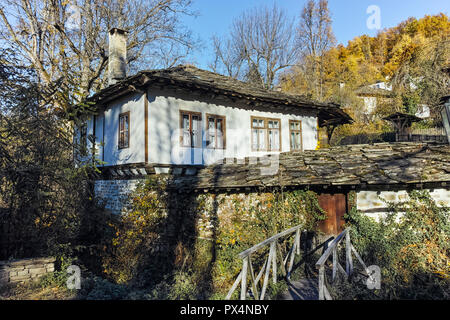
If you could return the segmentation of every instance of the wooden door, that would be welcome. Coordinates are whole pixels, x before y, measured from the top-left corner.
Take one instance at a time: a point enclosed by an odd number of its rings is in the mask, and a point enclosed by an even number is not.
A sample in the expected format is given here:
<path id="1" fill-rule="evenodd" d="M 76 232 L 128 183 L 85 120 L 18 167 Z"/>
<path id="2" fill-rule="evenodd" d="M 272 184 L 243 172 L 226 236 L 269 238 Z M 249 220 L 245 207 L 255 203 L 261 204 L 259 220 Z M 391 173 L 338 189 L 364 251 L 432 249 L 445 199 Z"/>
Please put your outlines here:
<path id="1" fill-rule="evenodd" d="M 319 204 L 322 209 L 327 213 L 327 219 L 321 222 L 319 226 L 320 230 L 327 235 L 336 235 L 343 231 L 343 226 L 345 222 L 344 217 L 347 211 L 347 198 L 346 194 L 321 194 L 319 197 Z"/>

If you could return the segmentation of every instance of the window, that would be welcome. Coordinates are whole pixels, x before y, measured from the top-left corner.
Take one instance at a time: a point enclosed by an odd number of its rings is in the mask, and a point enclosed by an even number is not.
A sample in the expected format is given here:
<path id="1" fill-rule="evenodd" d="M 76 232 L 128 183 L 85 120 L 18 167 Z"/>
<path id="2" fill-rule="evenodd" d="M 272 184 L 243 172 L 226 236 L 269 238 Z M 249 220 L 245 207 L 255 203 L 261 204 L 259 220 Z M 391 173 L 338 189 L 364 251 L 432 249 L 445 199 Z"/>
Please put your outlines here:
<path id="1" fill-rule="evenodd" d="M 251 118 L 252 124 L 252 151 L 281 151 L 281 136 L 280 132 L 281 126 L 281 121 L 278 119 L 261 118 L 253 117 Z"/>
<path id="2" fill-rule="evenodd" d="M 290 129 L 290 147 L 291 151 L 302 151 L 302 128 L 301 121 L 297 121 L 291 120 L 289 121 Z"/>
<path id="3" fill-rule="evenodd" d="M 202 139 L 201 118 L 201 113 L 197 113 L 184 111 L 180 111 L 180 127 L 182 132 L 180 138 L 181 142 L 181 146 L 186 147 L 201 148 Z"/>
<path id="4" fill-rule="evenodd" d="M 131 113 L 128 112 L 121 114 L 119 116 L 119 135 L 118 148 L 121 149 L 129 148 L 130 140 L 130 129 L 129 131 L 130 125 L 130 114 Z"/>
<path id="5" fill-rule="evenodd" d="M 225 117 L 216 115 L 210 115 L 206 115 L 207 120 L 206 141 L 206 147 L 213 149 L 226 149 L 225 140 Z"/>

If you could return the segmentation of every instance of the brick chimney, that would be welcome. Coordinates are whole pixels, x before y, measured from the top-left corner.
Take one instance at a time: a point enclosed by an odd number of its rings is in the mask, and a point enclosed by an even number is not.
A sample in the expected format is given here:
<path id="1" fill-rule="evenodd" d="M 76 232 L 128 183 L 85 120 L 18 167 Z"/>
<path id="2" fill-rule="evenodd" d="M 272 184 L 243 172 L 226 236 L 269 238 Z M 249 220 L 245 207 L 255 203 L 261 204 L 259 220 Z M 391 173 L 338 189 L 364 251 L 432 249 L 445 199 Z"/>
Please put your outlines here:
<path id="1" fill-rule="evenodd" d="M 127 71 L 127 31 L 120 29 L 116 28 L 112 28 L 109 32 L 109 52 L 108 75 L 108 85 L 112 85 L 125 78 Z"/>

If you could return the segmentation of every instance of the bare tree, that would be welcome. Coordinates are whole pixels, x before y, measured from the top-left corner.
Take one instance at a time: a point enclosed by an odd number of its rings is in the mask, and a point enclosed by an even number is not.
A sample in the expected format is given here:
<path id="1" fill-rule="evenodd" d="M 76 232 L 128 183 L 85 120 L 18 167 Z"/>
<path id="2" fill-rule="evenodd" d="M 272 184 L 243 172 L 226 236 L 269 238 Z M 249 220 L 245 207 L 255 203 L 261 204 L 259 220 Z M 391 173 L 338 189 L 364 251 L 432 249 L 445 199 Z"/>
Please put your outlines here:
<path id="1" fill-rule="evenodd" d="M 301 49 L 301 69 L 308 79 L 312 90 L 315 91 L 316 98 L 322 99 L 323 95 L 323 73 L 324 55 L 335 43 L 335 38 L 332 29 L 332 22 L 327 0 L 319 0 L 317 4 L 315 0 L 308 0 L 302 11 L 298 28 L 298 44 Z"/>
<path id="2" fill-rule="evenodd" d="M 293 23 L 293 19 L 289 19 L 288 15 L 284 10 L 280 9 L 274 4 L 273 7 L 265 7 L 255 8 L 244 13 L 233 22 L 230 32 L 230 38 L 223 40 L 216 37 L 213 39 L 216 58 L 214 66 L 221 65 L 227 71 L 228 75 L 244 79 L 267 89 L 273 88 L 278 73 L 282 70 L 290 66 L 295 62 L 297 54 L 297 49 L 294 44 Z"/>
<path id="3" fill-rule="evenodd" d="M 56 105 L 64 110 L 71 103 L 80 101 L 83 97 L 103 87 L 105 83 L 104 73 L 107 67 L 108 55 L 107 49 L 108 33 L 110 28 L 116 27 L 128 30 L 128 60 L 132 68 L 143 62 L 142 56 L 154 54 L 158 58 L 158 48 L 165 46 L 171 48 L 173 61 L 179 61 L 193 46 L 191 35 L 182 25 L 179 19 L 180 15 L 193 14 L 190 10 L 191 0 L 44 0 L 5 0 L 0 8 L 0 37 L 19 52 L 22 57 L 36 70 L 40 82 L 47 86 L 56 82 L 62 88 L 54 98 Z M 173 64 L 166 54 L 164 65 Z M 154 62 L 151 67 L 159 65 Z"/>
<path id="4" fill-rule="evenodd" d="M 242 55 L 235 42 L 230 39 L 223 39 L 217 36 L 213 36 L 212 39 L 215 57 L 215 59 L 209 66 L 214 72 L 221 73 L 234 78 L 238 78 L 240 76 L 244 60 Z"/>

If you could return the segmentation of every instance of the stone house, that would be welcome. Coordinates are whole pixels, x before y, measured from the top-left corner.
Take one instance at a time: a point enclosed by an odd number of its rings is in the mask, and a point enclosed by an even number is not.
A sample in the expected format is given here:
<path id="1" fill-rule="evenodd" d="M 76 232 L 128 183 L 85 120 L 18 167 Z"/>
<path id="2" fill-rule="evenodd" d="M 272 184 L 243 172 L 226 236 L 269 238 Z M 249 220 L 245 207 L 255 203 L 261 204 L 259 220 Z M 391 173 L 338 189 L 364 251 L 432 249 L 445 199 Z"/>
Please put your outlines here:
<path id="1" fill-rule="evenodd" d="M 126 31 L 113 28 L 110 32 L 109 86 L 89 98 L 86 103 L 92 103 L 96 113 L 87 118 L 86 125 L 79 128 L 77 135 L 79 139 L 86 142 L 88 150 L 95 149 L 98 157 L 106 167 L 139 164 L 151 165 L 158 173 L 168 172 L 169 168 L 178 166 L 211 164 L 226 158 L 242 158 L 252 156 L 257 157 L 291 151 L 313 150 L 317 148 L 319 126 L 338 125 L 351 122 L 351 118 L 336 105 L 316 102 L 305 98 L 257 88 L 237 80 L 191 66 L 186 65 L 160 70 L 142 71 L 130 77 L 126 76 Z"/>
<path id="2" fill-rule="evenodd" d="M 163 174 L 168 181 L 167 190 L 173 194 L 187 194 L 194 203 L 197 195 L 220 196 L 227 202 L 228 195 L 237 194 L 243 203 L 262 193 L 270 193 L 276 190 L 308 189 L 318 192 L 320 205 L 329 215 L 321 227 L 325 233 L 336 234 L 342 226 L 344 215 L 352 205 L 377 218 L 386 212 L 386 207 L 380 196 L 386 200 L 398 201 L 405 198 L 407 189 L 428 189 L 441 205 L 450 206 L 450 152 L 447 145 L 436 145 L 403 143 L 395 144 L 362 145 L 316 150 L 318 127 L 332 127 L 351 122 L 351 118 L 336 105 L 315 102 L 302 97 L 252 87 L 242 82 L 191 66 L 182 66 L 161 70 L 142 71 L 132 77 L 126 77 L 125 32 L 114 28 L 110 33 L 109 86 L 88 99 L 94 106 L 95 114 L 88 118 L 84 133 L 79 129 L 78 137 L 92 137 L 88 143 L 104 163 L 94 182 L 94 189 L 97 197 L 109 211 L 119 214 L 128 209 L 128 196 L 147 175 Z M 218 213 L 224 208 L 218 207 Z"/>

